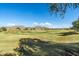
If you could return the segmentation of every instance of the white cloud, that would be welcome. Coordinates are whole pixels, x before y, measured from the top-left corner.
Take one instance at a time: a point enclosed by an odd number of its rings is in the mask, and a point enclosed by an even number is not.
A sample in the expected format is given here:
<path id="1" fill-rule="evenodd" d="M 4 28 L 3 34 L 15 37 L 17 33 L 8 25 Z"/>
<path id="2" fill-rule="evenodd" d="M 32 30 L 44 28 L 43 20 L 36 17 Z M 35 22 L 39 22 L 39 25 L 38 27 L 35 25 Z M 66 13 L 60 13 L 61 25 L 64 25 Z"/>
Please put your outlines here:
<path id="1" fill-rule="evenodd" d="M 33 25 L 40 25 L 36 22 L 34 22 Z"/>
<path id="2" fill-rule="evenodd" d="M 51 23 L 47 22 L 46 21 L 45 25 L 50 25 L 48 26 L 53 25 Z"/>
<path id="3" fill-rule="evenodd" d="M 15 26 L 17 24 L 12 23 L 8 23 L 7 26 Z"/>
<path id="4" fill-rule="evenodd" d="M 52 27 L 52 24 L 48 22 L 44 22 L 38 23 L 39 22 L 35 22 L 34 21 L 33 26 L 43 26 L 48 27 Z"/>
<path id="5" fill-rule="evenodd" d="M 45 26 L 45 23 L 41 23 L 38 25 L 42 26 Z"/>

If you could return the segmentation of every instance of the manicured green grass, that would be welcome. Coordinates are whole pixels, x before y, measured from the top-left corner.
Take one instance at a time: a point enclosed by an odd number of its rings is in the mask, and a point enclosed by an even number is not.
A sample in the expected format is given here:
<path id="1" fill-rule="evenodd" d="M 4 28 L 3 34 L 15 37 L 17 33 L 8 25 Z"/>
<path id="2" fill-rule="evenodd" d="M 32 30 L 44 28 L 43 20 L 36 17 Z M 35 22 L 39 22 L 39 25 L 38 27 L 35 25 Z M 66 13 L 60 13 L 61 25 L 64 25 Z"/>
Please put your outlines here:
<path id="1" fill-rule="evenodd" d="M 75 31 L 71 30 L 42 30 L 44 31 L 40 30 L 42 31 L 31 30 L 27 30 L 24 32 L 18 32 L 20 33 L 16 32 L 14 33 L 10 32 L 12 33 L 6 32 L 0 32 L 0 52 L 3 53 L 15 53 L 13 49 L 16 49 L 14 48 L 18 47 L 19 39 L 22 38 L 36 38 L 40 39 L 44 41 L 51 41 L 53 43 L 64 43 L 62 44 L 67 43 L 78 43 L 79 41 L 79 34 L 77 33 L 72 33 Z"/>

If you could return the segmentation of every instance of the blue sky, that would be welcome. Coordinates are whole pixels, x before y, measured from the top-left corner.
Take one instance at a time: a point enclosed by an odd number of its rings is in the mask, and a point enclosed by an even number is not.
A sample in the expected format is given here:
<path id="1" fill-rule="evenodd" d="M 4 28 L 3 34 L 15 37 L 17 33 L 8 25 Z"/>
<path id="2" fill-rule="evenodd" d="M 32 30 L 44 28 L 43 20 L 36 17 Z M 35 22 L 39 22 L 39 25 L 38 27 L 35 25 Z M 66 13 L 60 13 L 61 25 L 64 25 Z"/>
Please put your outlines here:
<path id="1" fill-rule="evenodd" d="M 8 26 L 17 25 L 31 26 L 35 26 L 38 25 L 50 27 L 59 28 L 64 28 L 71 27 L 72 26 L 72 22 L 78 18 L 79 14 L 79 12 L 78 14 L 79 10 L 78 12 L 79 9 L 73 10 L 72 9 L 68 9 L 67 13 L 66 13 L 64 18 L 63 19 L 59 17 L 54 16 L 56 15 L 51 15 L 51 13 L 49 11 L 49 5 L 44 3 L 44 4 L 39 3 L 41 4 L 38 3 L 36 4 L 37 3 L 33 4 L 35 3 L 26 4 L 28 3 L 24 4 L 10 4 L 6 3 L 8 4 L 0 4 L 0 24 L 1 26 L 8 25 Z"/>

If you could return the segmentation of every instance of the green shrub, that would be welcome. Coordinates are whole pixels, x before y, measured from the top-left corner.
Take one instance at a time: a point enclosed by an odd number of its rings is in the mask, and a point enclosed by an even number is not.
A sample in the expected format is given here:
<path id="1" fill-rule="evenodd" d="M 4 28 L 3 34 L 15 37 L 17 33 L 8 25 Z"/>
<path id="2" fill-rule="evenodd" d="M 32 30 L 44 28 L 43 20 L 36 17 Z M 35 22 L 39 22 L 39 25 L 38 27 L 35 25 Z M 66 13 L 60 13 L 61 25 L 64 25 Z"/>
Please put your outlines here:
<path id="1" fill-rule="evenodd" d="M 0 27 L 1 31 L 7 31 L 7 28 L 5 27 L 1 27 L 1 29 Z"/>

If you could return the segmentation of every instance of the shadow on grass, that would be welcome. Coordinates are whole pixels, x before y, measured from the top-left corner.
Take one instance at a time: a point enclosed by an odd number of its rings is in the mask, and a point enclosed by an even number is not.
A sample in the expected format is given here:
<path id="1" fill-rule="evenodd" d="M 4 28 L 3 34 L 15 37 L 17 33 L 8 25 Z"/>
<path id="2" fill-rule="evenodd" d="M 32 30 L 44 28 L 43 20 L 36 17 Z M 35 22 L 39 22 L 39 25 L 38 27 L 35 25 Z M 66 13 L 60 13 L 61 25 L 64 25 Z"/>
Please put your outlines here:
<path id="1" fill-rule="evenodd" d="M 16 56 L 16 54 L 12 53 L 6 53 L 4 54 L 0 53 L 0 56 Z"/>
<path id="2" fill-rule="evenodd" d="M 62 36 L 66 36 L 75 34 L 79 34 L 79 33 L 75 32 L 62 32 L 64 33 L 59 33 L 61 37 Z"/>
<path id="3" fill-rule="evenodd" d="M 15 49 L 14 49 L 17 53 L 18 51 L 18 55 L 23 56 L 74 56 L 72 55 L 77 56 L 79 56 L 79 43 L 73 43 L 65 44 L 67 43 L 63 44 L 55 44 L 54 42 L 54 44 L 50 42 L 39 40 L 41 39 L 34 38 L 36 39 L 28 38 L 23 38 L 19 40 L 19 47 L 18 47 Z"/>

